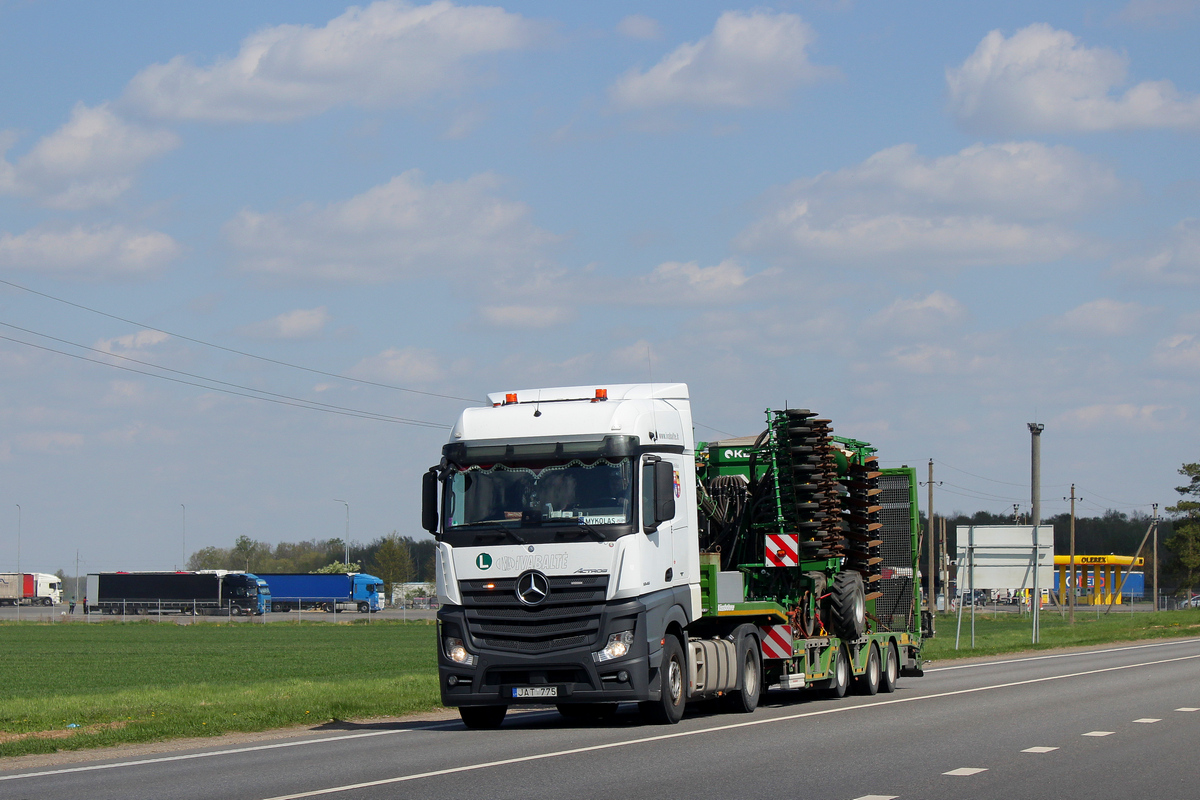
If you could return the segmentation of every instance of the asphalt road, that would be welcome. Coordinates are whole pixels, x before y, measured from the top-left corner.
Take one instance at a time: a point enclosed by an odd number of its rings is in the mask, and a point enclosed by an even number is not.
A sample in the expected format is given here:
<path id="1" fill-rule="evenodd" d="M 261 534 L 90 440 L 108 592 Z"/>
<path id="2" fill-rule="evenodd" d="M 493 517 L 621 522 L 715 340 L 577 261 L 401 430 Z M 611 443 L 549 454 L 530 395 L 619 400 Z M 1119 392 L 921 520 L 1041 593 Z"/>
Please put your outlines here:
<path id="1" fill-rule="evenodd" d="M 511 713 L 500 731 L 470 731 L 453 722 L 346 726 L 341 730 L 252 744 L 34 769 L 0 771 L 0 798 L 245 798 L 254 800 L 313 797 L 377 800 L 381 798 L 524 798 L 588 797 L 823 798 L 852 800 L 894 798 L 1054 798 L 1064 800 L 1118 797 L 1193 798 L 1200 794 L 1200 638 L 949 666 L 928 670 L 924 678 L 902 678 L 896 694 L 827 700 L 805 693 L 772 693 L 753 715 L 726 715 L 693 708 L 678 726 L 643 725 L 631 705 L 609 723 L 584 725 L 567 722 L 550 708 Z"/>
<path id="2" fill-rule="evenodd" d="M 339 612 L 335 615 L 320 611 L 304 611 L 306 612 L 272 613 L 255 617 L 200 617 L 199 621 L 238 622 L 252 622 L 257 624 L 302 619 L 312 621 L 334 621 L 343 622 L 365 619 L 367 615 L 353 611 Z M 78 605 L 74 615 L 69 615 L 67 605 L 47 606 L 22 606 L 19 610 L 19 618 L 23 621 L 54 622 L 64 621 L 77 622 L 89 621 Z M 436 609 L 403 609 L 389 608 L 371 615 L 371 619 L 436 619 Z M 14 606 L 0 606 L 0 620 L 12 621 L 18 619 L 18 608 Z M 163 614 L 160 621 L 187 624 L 191 622 L 191 615 Z M 111 616 L 92 614 L 91 623 L 121 621 L 120 615 Z M 156 619 L 157 615 L 152 613 L 146 616 L 151 619 Z M 131 620 L 141 619 L 135 615 L 129 615 Z"/>

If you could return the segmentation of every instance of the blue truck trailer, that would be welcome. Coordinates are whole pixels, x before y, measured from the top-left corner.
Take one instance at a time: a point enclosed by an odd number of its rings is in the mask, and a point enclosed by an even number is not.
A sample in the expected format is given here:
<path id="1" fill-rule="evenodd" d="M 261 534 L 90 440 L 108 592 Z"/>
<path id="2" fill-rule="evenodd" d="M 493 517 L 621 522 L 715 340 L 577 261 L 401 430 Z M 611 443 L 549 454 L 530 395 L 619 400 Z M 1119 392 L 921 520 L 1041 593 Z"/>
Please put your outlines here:
<path id="1" fill-rule="evenodd" d="M 272 611 L 283 612 L 294 610 L 357 611 L 361 613 L 377 612 L 383 608 L 383 580 L 365 573 L 333 574 L 278 573 L 258 573 L 259 577 L 266 581 L 270 590 Z"/>

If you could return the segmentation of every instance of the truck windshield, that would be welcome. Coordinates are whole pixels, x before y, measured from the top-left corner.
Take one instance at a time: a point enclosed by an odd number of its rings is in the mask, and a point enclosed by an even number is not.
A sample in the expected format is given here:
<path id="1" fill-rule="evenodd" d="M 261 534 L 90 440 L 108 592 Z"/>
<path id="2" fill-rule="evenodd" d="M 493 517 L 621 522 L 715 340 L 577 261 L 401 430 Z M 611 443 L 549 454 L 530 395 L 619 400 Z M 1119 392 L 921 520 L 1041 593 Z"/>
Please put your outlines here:
<path id="1" fill-rule="evenodd" d="M 629 458 L 577 460 L 501 463 L 457 468 L 447 482 L 445 515 L 447 531 L 476 528 L 536 528 L 548 525 L 582 527 L 581 523 L 588 526 L 627 525 L 631 523 L 633 465 Z"/>

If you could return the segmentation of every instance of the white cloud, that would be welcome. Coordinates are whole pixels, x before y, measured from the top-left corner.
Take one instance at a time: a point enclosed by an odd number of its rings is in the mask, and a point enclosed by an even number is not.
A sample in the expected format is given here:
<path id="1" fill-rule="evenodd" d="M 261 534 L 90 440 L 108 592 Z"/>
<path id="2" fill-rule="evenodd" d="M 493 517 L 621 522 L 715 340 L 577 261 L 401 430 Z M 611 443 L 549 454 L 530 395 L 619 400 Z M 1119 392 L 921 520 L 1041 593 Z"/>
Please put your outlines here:
<path id="1" fill-rule="evenodd" d="M 111 203 L 131 188 L 135 173 L 143 164 L 160 156 L 179 146 L 179 137 L 171 131 L 149 128 L 129 122 L 113 112 L 106 103 L 91 108 L 79 102 L 73 110 L 69 121 L 56 131 L 42 138 L 14 164 L 0 158 L 0 192 L 34 197 L 44 205 L 55 208 L 78 210 Z M 7 150 L 16 140 L 10 133 L 0 144 L 0 152 Z"/>
<path id="2" fill-rule="evenodd" d="M 1180 92 L 1169 80 L 1146 81 L 1119 92 L 1126 83 L 1128 60 L 1123 54 L 1101 47 L 1085 48 L 1074 35 L 1037 22 L 1006 38 L 998 29 L 988 33 L 963 65 L 946 71 L 952 109 L 962 124 L 973 130 L 1006 133 L 1030 131 L 1053 132 L 1156 128 L 1200 129 L 1200 96 Z"/>
<path id="3" fill-rule="evenodd" d="M 1104 298 L 1085 303 L 1067 312 L 1055 322 L 1055 326 L 1063 330 L 1086 335 L 1121 336 L 1136 332 L 1152 310 L 1136 302 L 1123 302 Z"/>
<path id="4" fill-rule="evenodd" d="M 244 39 L 236 56 L 218 59 L 209 67 L 196 66 L 183 56 L 144 69 L 128 84 L 124 101 L 160 118 L 225 121 L 287 121 L 317 114 L 338 106 L 386 108 L 456 92 L 481 79 L 473 62 L 482 56 L 528 48 L 542 37 L 544 27 L 497 7 L 461 6 L 442 0 L 422 6 L 386 0 L 362 8 L 354 6 L 322 27 L 288 24 L 264 29 Z"/>
<path id="5" fill-rule="evenodd" d="M 319 335 L 331 319 L 325 306 L 312 309 L 299 309 L 284 313 L 272 318 L 241 328 L 241 334 L 255 338 L 296 340 L 312 338 Z"/>
<path id="6" fill-rule="evenodd" d="M 661 38 L 661 27 L 657 20 L 642 14 L 634 14 L 625 17 L 617 24 L 617 31 L 622 35 L 633 39 L 650 40 Z"/>
<path id="7" fill-rule="evenodd" d="M 924 296 L 909 298 L 898 298 L 893 303 L 870 320 L 872 326 L 896 334 L 917 335 L 930 334 L 964 321 L 968 317 L 966 308 L 953 297 L 939 290 Z"/>
<path id="8" fill-rule="evenodd" d="M 1182 369 L 1185 370 L 1200 371 L 1200 338 L 1192 334 L 1177 334 L 1161 341 L 1156 345 L 1153 355 L 1153 362 L 1157 367 L 1172 372 Z"/>
<path id="9" fill-rule="evenodd" d="M 384 351 L 377 355 L 362 360 L 347 373 L 352 377 L 403 384 L 408 383 L 425 383 L 437 380 L 446 373 L 441 358 L 432 350 L 410 346 L 403 348 L 392 348 Z"/>
<path id="10" fill-rule="evenodd" d="M 538 304 L 540 305 L 492 305 L 481 307 L 481 313 L 486 321 L 503 329 L 539 329 L 553 327 L 569 322 L 576 315 L 572 308 L 563 306 Z"/>
<path id="11" fill-rule="evenodd" d="M 711 34 L 696 42 L 681 45 L 644 73 L 634 68 L 622 76 L 609 88 L 610 97 L 617 107 L 627 109 L 674 106 L 743 108 L 777 104 L 799 85 L 814 82 L 833 73 L 830 69 L 811 64 L 805 51 L 815 38 L 811 28 L 797 15 L 758 10 L 751 12 L 728 11 L 719 17 Z"/>
<path id="12" fill-rule="evenodd" d="M 1148 283 L 1175 285 L 1193 285 L 1200 282 L 1200 218 L 1192 218 L 1183 220 L 1173 227 L 1161 243 L 1136 256 L 1120 260 L 1114 264 L 1114 271 Z"/>
<path id="13" fill-rule="evenodd" d="M 796 181 L 775 194 L 767 213 L 740 235 L 739 242 L 745 249 L 770 251 L 787 258 L 849 263 L 900 265 L 980 265 L 1048 262 L 1079 251 L 1087 245 L 1082 236 L 1063 226 L 1062 221 L 1114 198 L 1122 187 L 1112 171 L 1065 146 L 1050 147 L 1033 141 L 971 146 L 953 155 L 929 160 L 918 155 L 913 144 L 898 145 L 876 153 L 860 165 Z"/>
<path id="14" fill-rule="evenodd" d="M 752 277 L 746 275 L 744 268 L 733 259 L 727 259 L 713 266 L 701 267 L 695 262 L 664 262 L 641 280 L 645 291 L 638 293 L 646 297 L 647 302 L 660 303 L 667 297 L 673 302 L 727 302 L 733 299 Z"/>
<path id="15" fill-rule="evenodd" d="M 501 181 L 492 174 L 478 174 L 464 181 L 424 184 L 418 171 L 409 171 L 356 197 L 320 208 L 305 206 L 289 213 L 261 213 L 245 209 L 223 228 L 228 241 L 242 256 L 243 269 L 283 276 L 364 282 L 379 282 L 419 276 L 479 274 L 510 268 L 526 270 L 541 260 L 540 251 L 555 238 L 529 222 L 530 210 L 525 204 L 496 196 Z"/>
<path id="16" fill-rule="evenodd" d="M 99 340 L 95 345 L 96 349 L 111 353 L 120 350 L 126 351 L 137 350 L 145 350 L 168 340 L 171 335 L 155 330 L 145 329 L 135 333 L 113 338 Z"/>
<path id="17" fill-rule="evenodd" d="M 43 225 L 18 235 L 8 233 L 0 234 L 0 268 L 49 273 L 65 273 L 99 277 L 136 277 L 157 272 L 180 254 L 181 248 L 175 240 L 161 232 L 135 230 L 117 224 L 88 226 L 79 225 L 66 229 Z"/>

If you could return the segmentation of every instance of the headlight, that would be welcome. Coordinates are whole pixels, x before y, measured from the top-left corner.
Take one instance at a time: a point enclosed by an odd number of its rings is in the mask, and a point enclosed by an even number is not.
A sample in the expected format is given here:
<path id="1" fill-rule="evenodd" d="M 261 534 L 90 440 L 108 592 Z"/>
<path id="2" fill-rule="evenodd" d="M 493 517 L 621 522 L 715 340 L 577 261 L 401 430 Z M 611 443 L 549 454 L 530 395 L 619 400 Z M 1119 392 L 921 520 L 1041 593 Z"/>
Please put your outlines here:
<path id="1" fill-rule="evenodd" d="M 611 634 L 604 648 L 592 654 L 594 662 L 599 663 L 619 658 L 627 655 L 633 642 L 633 631 L 623 631 Z"/>
<path id="2" fill-rule="evenodd" d="M 447 657 L 454 662 L 466 666 L 474 666 L 477 658 L 467 650 L 462 640 L 457 638 L 446 638 L 444 641 L 444 650 Z"/>

